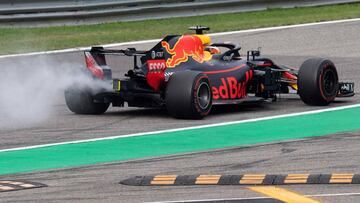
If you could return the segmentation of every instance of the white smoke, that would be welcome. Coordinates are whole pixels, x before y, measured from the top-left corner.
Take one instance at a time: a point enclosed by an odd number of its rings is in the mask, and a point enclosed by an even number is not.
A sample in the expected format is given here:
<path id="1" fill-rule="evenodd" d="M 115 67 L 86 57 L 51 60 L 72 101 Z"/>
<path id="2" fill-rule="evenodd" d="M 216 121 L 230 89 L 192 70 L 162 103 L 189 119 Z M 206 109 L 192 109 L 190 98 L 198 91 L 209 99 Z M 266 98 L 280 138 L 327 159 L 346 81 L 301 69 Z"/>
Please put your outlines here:
<path id="1" fill-rule="evenodd" d="M 69 87 L 75 84 L 84 84 L 90 87 L 94 87 L 111 88 L 109 83 L 95 82 L 83 71 L 85 68 L 83 64 L 79 63 L 61 62 L 55 60 L 44 56 L 38 58 L 35 63 L 33 59 L 22 59 L 18 61 L 13 60 L 14 62 L 5 64 L 5 67 L 1 67 L 0 76 L 0 130 L 32 127 L 40 124 L 50 117 L 54 115 L 56 105 L 64 102 L 64 90 Z"/>

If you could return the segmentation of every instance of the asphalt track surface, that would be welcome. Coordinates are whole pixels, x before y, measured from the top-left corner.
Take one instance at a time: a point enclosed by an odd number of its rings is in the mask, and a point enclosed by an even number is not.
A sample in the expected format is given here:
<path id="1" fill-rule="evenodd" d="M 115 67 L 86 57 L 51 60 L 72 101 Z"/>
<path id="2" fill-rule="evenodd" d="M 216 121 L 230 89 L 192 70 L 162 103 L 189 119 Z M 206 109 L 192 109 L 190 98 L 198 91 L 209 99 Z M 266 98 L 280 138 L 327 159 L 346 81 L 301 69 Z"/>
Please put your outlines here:
<path id="1" fill-rule="evenodd" d="M 304 140 L 275 143 L 181 155 L 116 163 L 102 164 L 91 166 L 31 173 L 0 176 L 0 179 L 24 179 L 50 185 L 45 188 L 4 193 L 0 194 L 0 201 L 12 202 L 40 202 L 59 201 L 114 202 L 177 201 L 193 199 L 210 199 L 259 197 L 264 196 L 239 186 L 195 186 L 173 187 L 135 187 L 119 185 L 119 180 L 138 175 L 175 174 L 223 174 L 270 173 L 274 174 L 289 173 L 333 173 L 338 172 L 359 173 L 360 132 L 349 132 Z M 194 121 L 174 119 L 168 116 L 165 111 L 154 109 L 122 108 L 111 108 L 106 114 L 99 116 L 83 116 L 75 115 L 68 111 L 62 98 L 60 96 L 50 117 L 37 125 L 24 128 L 4 128 L 0 130 L 0 149 L 93 138 L 198 125 L 253 118 L 319 109 L 327 107 L 308 107 L 294 96 L 283 96 L 279 102 L 270 104 L 224 107 L 216 108 L 206 119 Z M 355 86 L 360 88 L 360 39 L 360 21 L 269 31 L 237 34 L 215 37 L 212 41 L 233 41 L 241 44 L 244 50 L 262 47 L 262 53 L 273 58 L 275 62 L 297 68 L 307 58 L 317 56 L 330 58 L 337 66 L 340 78 L 344 81 L 355 81 Z M 356 185 L 296 185 L 283 187 L 307 195 L 321 194 L 360 193 L 360 187 Z M 46 60 L 61 62 L 65 59 L 75 64 L 82 64 L 82 53 L 69 53 L 47 56 Z M 320 197 L 314 198 L 326 202 L 360 202 L 360 195 L 347 195 Z M 115 76 L 122 75 L 130 64 L 130 60 L 120 65 L 111 57 L 108 64 L 113 67 Z M 349 99 L 340 99 L 329 107 L 360 103 L 360 96 Z M 34 65 L 45 57 L 29 57 L 26 64 Z M 17 62 L 16 57 L 0 60 L 2 66 Z M 134 46 L 145 49 L 151 47 L 153 43 Z"/>

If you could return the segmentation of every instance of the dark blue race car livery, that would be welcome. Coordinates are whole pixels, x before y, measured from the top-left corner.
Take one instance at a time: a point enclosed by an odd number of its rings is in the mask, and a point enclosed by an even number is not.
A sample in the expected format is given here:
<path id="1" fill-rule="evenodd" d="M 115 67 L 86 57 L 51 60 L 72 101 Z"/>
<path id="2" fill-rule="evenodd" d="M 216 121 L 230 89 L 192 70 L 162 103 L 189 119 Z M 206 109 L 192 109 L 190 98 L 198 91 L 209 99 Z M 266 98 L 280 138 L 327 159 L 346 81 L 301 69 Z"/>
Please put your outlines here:
<path id="1" fill-rule="evenodd" d="M 335 97 L 349 97 L 354 95 L 354 82 L 339 82 L 337 73 L 334 63 L 327 59 L 319 58 L 312 58 L 305 61 L 299 69 L 295 69 L 276 64 L 270 59 L 260 57 L 260 50 L 248 50 L 244 56 L 240 54 L 241 46 L 230 43 L 213 43 L 208 35 L 203 34 L 204 30 L 210 30 L 206 27 L 197 26 L 192 28 L 197 34 L 183 35 L 173 35 L 167 36 L 148 51 L 139 51 L 133 48 L 124 49 L 105 49 L 101 47 L 94 47 L 90 50 L 85 52 L 86 70 L 94 81 L 103 81 L 114 86 L 111 90 L 100 87 L 96 90 L 81 84 L 75 84 L 65 91 L 66 102 L 70 110 L 79 114 L 100 114 L 105 112 L 110 105 L 122 107 L 126 102 L 128 106 L 145 107 L 153 107 L 166 108 L 169 114 L 177 118 L 199 119 L 209 114 L 213 105 L 238 104 L 248 102 L 276 101 L 277 95 L 293 93 L 298 94 L 303 102 L 310 105 L 326 105 L 334 101 Z M 124 78 L 118 79 L 112 78 L 112 73 L 106 62 L 105 55 L 124 55 L 134 57 L 134 67 L 128 71 Z"/>

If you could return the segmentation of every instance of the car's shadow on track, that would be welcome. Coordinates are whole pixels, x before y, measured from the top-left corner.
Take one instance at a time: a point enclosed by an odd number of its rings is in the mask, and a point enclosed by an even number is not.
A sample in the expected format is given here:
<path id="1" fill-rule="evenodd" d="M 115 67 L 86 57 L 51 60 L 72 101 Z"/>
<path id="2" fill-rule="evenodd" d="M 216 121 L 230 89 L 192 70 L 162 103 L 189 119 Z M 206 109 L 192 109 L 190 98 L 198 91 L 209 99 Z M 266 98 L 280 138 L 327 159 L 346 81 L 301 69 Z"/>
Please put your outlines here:
<path id="1" fill-rule="evenodd" d="M 117 116 L 136 117 L 145 117 L 150 118 L 148 117 L 157 118 L 164 118 L 169 117 L 165 108 L 136 108 L 126 107 L 124 108 L 119 110 L 114 108 L 114 109 L 105 113 L 104 116 Z"/>
<path id="2" fill-rule="evenodd" d="M 167 112 L 166 108 L 125 108 L 120 110 L 114 109 L 110 111 L 105 113 L 104 116 L 108 117 L 109 116 L 117 116 L 133 117 L 156 118 L 172 118 Z M 224 116 L 232 114 L 245 113 L 257 112 L 273 110 L 273 108 L 268 104 L 261 103 L 257 103 L 255 104 L 251 104 L 229 105 L 225 105 L 213 106 L 211 112 L 209 116 L 220 115 L 224 115 Z"/>
<path id="3" fill-rule="evenodd" d="M 259 112 L 260 111 L 265 111 L 273 109 L 268 105 L 265 103 L 256 103 L 254 104 L 249 104 L 227 105 L 223 105 L 215 106 L 212 108 L 211 115 L 219 115 L 237 113 L 247 113 L 255 111 Z"/>
<path id="4" fill-rule="evenodd" d="M 210 115 L 207 117 L 220 116 L 226 116 L 236 114 L 251 114 L 252 112 L 257 113 L 263 113 L 271 111 L 277 111 L 281 110 L 286 112 L 288 109 L 299 108 L 300 111 L 309 110 L 314 109 L 304 103 L 298 98 L 281 98 L 279 101 L 271 103 L 254 103 L 227 105 L 221 105 L 213 106 Z M 134 117 L 150 119 L 170 119 L 172 118 L 167 112 L 166 108 L 148 108 L 127 107 L 123 108 L 112 108 L 102 116 L 109 117 Z M 335 100 L 329 107 L 334 107 L 340 105 L 351 104 L 352 102 L 345 100 Z"/>

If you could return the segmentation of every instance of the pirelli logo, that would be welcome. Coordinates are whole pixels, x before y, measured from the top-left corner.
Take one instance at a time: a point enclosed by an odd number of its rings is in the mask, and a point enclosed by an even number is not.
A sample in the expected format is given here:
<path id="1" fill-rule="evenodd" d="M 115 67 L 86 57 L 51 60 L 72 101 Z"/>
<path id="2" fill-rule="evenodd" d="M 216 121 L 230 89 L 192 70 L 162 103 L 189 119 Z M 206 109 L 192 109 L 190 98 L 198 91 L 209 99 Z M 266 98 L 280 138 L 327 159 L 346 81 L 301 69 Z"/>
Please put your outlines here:
<path id="1" fill-rule="evenodd" d="M 168 175 L 146 176 L 138 176 L 121 181 L 120 183 L 126 185 L 143 186 L 182 185 L 278 185 L 301 184 L 360 184 L 360 174 L 355 174 L 339 173 L 333 174 L 255 174 L 233 175 L 211 175 L 213 174 L 205 175 Z"/>
<path id="2" fill-rule="evenodd" d="M 6 192 L 19 190 L 36 188 L 45 187 L 47 186 L 44 184 L 32 182 L 26 181 L 20 181 L 4 180 L 0 180 L 0 192 Z"/>

